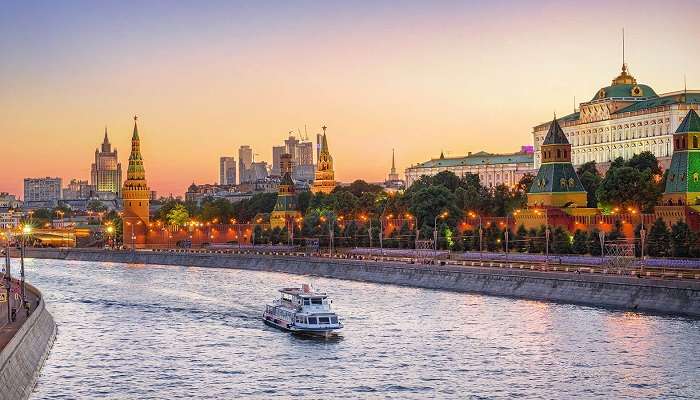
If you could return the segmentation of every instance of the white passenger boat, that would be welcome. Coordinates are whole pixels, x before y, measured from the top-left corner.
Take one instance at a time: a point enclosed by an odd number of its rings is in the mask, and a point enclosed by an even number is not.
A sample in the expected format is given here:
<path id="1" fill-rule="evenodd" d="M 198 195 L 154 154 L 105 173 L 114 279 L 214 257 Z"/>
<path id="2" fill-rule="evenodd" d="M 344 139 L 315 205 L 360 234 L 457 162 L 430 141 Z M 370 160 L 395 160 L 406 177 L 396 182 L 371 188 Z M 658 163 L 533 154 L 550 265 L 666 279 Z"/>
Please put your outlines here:
<path id="1" fill-rule="evenodd" d="M 326 293 L 314 292 L 310 286 L 305 284 L 300 288 L 284 288 L 279 290 L 282 298 L 274 300 L 272 304 L 268 304 L 263 314 L 263 321 L 268 325 L 290 332 L 328 337 L 334 334 L 343 327 L 337 314 L 331 310 L 331 302 Z"/>

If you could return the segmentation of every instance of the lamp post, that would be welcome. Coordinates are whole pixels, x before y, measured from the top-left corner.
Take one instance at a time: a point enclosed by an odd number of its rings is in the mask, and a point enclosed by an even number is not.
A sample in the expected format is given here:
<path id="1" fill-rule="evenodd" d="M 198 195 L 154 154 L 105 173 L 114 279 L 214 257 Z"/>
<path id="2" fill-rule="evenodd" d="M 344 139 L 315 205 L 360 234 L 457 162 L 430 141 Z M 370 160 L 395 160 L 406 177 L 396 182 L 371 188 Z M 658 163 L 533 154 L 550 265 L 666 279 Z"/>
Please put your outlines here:
<path id="1" fill-rule="evenodd" d="M 11 322 L 10 290 L 11 290 L 11 273 L 10 252 L 10 248 L 9 243 L 10 237 L 9 228 L 5 236 L 6 243 L 5 250 L 5 285 L 7 300 L 7 313 L 8 323 Z"/>
<path id="2" fill-rule="evenodd" d="M 482 247 L 483 237 L 482 220 L 481 215 L 479 215 L 475 213 L 470 211 L 468 214 L 471 218 L 478 218 L 479 224 L 479 228 L 478 232 L 479 236 L 479 257 L 481 263 L 483 260 L 483 245 Z"/>
<path id="3" fill-rule="evenodd" d="M 114 233 L 114 228 L 112 225 L 108 225 L 106 229 L 107 233 L 108 245 L 109 248 L 113 248 L 113 239 L 111 239 L 112 235 L 113 231 Z"/>
<path id="4" fill-rule="evenodd" d="M 508 261 L 509 247 L 509 215 L 510 214 L 506 213 L 505 234 L 504 232 L 505 240 L 505 258 L 506 262 Z"/>
<path id="5" fill-rule="evenodd" d="M 435 216 L 434 221 L 434 251 L 437 252 L 438 233 L 437 228 L 437 220 L 438 218 L 443 219 L 447 217 L 448 216 L 448 212 L 447 211 L 443 211 L 443 212 Z"/>
<path id="6" fill-rule="evenodd" d="M 25 309 L 28 316 L 28 309 L 26 299 L 25 275 L 24 262 L 26 239 L 32 232 L 32 227 L 29 225 L 24 225 L 22 232 L 21 248 L 20 257 L 20 264 L 21 286 L 21 297 L 22 305 Z"/>
<path id="7" fill-rule="evenodd" d="M 545 220 L 545 239 L 546 243 L 545 250 L 545 267 L 547 267 L 549 262 L 549 249 L 550 229 L 548 219 L 548 212 L 547 208 L 543 208 L 544 212 Z M 541 211 L 537 210 L 534 212 L 539 215 Z"/>

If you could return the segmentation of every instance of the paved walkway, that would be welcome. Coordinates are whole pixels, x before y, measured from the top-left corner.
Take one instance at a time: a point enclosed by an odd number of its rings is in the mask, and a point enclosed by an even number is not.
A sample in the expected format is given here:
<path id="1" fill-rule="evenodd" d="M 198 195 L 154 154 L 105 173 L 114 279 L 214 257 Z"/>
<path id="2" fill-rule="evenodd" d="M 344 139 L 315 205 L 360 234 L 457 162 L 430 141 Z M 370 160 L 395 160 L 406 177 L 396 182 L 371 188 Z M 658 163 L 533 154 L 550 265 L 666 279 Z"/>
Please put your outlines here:
<path id="1" fill-rule="evenodd" d="M 0 351 L 4 348 L 24 322 L 26 321 L 26 314 L 22 308 L 21 310 L 21 304 L 19 301 L 15 302 L 14 295 L 11 294 L 10 305 L 15 307 L 17 310 L 16 320 L 11 323 L 8 321 L 7 308 L 7 302 L 0 303 Z M 38 297 L 31 292 L 27 290 L 26 293 L 32 309 L 36 308 Z M 4 284 L 4 279 L 0 287 L 3 292 L 5 291 Z"/>

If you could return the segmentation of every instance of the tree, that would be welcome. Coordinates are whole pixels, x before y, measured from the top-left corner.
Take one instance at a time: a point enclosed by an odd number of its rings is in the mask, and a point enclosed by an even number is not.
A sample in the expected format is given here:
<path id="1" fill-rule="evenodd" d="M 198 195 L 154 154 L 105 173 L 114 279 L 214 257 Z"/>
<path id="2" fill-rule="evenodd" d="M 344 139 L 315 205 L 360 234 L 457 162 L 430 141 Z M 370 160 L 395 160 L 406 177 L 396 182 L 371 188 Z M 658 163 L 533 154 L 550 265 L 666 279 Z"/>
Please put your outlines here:
<path id="1" fill-rule="evenodd" d="M 528 247 L 527 234 L 527 229 L 521 224 L 517 230 L 514 238 L 514 242 L 515 242 L 513 247 L 517 249 L 517 251 L 522 253 L 526 251 Z"/>
<path id="2" fill-rule="evenodd" d="M 600 256 L 602 253 L 600 238 L 600 229 L 594 228 L 588 233 L 588 253 L 594 256 Z"/>
<path id="3" fill-rule="evenodd" d="M 688 224 L 683 221 L 679 221 L 671 227 L 671 233 L 672 255 L 675 257 L 691 257 L 693 254 L 696 246 L 697 236 L 690 228 Z"/>
<path id="4" fill-rule="evenodd" d="M 172 226 L 182 226 L 186 225 L 189 221 L 190 217 L 188 212 L 186 208 L 183 204 L 177 204 L 171 208 L 166 217 L 167 223 Z"/>
<path id="5" fill-rule="evenodd" d="M 463 216 L 462 210 L 456 207 L 455 195 L 443 186 L 439 185 L 420 189 L 412 195 L 410 211 L 421 225 L 430 225 L 432 229 L 435 217 L 441 214 L 442 212 L 447 211 L 447 215 L 446 220 L 450 226 L 455 227 L 458 220 L 459 222 Z"/>
<path id="6" fill-rule="evenodd" d="M 557 226 L 552 233 L 552 241 L 551 245 L 552 251 L 556 254 L 567 254 L 571 252 L 571 244 L 568 232 L 566 232 L 561 226 Z"/>
<path id="7" fill-rule="evenodd" d="M 461 183 L 460 178 L 456 176 L 453 172 L 449 171 L 442 171 L 435 175 L 432 179 L 432 185 L 439 185 L 443 186 L 449 190 L 449 191 L 453 192 L 459 187 Z"/>
<path id="8" fill-rule="evenodd" d="M 107 210 L 107 208 L 101 201 L 97 200 L 90 200 L 87 204 L 86 208 L 90 211 L 95 212 L 103 212 Z"/>
<path id="9" fill-rule="evenodd" d="M 363 180 L 356 180 L 346 187 L 340 186 L 336 186 L 332 193 L 337 193 L 346 192 L 350 193 L 359 198 L 365 193 L 370 193 L 377 194 L 383 192 L 383 188 L 381 186 L 374 184 L 370 184 Z"/>
<path id="10" fill-rule="evenodd" d="M 668 228 L 665 222 L 659 217 L 654 223 L 648 234 L 647 245 L 648 254 L 651 256 L 660 256 L 662 257 L 670 255 L 671 240 Z"/>
<path id="11" fill-rule="evenodd" d="M 657 159 L 650 151 L 644 151 L 638 154 L 634 154 L 632 158 L 626 162 L 626 165 L 635 169 L 642 171 L 649 170 L 652 175 L 661 175 L 662 172 Z"/>
<path id="12" fill-rule="evenodd" d="M 616 220 L 612 230 L 607 236 L 606 241 L 618 241 L 625 238 L 624 232 L 622 230 L 622 223 L 620 220 Z"/>
<path id="13" fill-rule="evenodd" d="M 578 254 L 582 255 L 587 253 L 588 249 L 588 238 L 585 232 L 579 229 L 577 229 L 574 233 L 572 247 L 572 251 L 574 254 Z"/>
<path id="14" fill-rule="evenodd" d="M 582 165 L 576 170 L 583 186 L 587 193 L 587 207 L 596 207 L 598 202 L 597 195 L 596 193 L 601 182 L 602 178 L 597 169 L 596 162 L 593 160 Z"/>

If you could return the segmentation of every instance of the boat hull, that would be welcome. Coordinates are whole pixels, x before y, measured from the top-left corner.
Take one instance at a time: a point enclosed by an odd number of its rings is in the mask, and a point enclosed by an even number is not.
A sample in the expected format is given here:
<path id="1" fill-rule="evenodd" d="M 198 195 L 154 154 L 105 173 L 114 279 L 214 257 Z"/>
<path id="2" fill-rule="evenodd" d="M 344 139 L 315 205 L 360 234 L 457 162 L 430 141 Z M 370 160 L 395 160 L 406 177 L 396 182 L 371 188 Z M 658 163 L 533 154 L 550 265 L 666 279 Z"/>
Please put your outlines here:
<path id="1" fill-rule="evenodd" d="M 303 335 L 323 337 L 327 338 L 331 336 L 336 335 L 338 330 L 342 328 L 342 326 L 335 328 L 300 328 L 284 320 L 274 319 L 269 316 L 263 316 L 263 321 L 266 325 L 288 332 Z"/>

